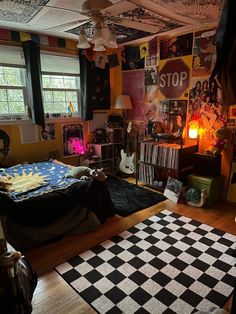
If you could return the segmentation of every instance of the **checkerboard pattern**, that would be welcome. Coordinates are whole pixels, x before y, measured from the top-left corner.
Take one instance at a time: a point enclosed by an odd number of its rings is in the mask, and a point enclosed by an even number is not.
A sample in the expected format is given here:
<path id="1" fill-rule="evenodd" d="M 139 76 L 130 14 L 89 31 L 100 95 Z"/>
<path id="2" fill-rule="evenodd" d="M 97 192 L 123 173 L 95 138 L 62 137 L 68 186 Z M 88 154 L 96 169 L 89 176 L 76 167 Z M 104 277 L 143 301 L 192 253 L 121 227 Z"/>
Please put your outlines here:
<path id="1" fill-rule="evenodd" d="M 232 254 L 236 246 L 236 236 L 232 235 L 178 214 L 165 210 L 160 213 L 144 221 L 114 237 L 56 267 L 56 271 L 99 313 L 123 313 L 127 314 L 136 313 L 169 313 L 177 313 L 182 314 L 193 313 L 197 310 L 207 311 L 211 308 L 223 306 L 232 292 L 236 275 L 235 260 Z"/>

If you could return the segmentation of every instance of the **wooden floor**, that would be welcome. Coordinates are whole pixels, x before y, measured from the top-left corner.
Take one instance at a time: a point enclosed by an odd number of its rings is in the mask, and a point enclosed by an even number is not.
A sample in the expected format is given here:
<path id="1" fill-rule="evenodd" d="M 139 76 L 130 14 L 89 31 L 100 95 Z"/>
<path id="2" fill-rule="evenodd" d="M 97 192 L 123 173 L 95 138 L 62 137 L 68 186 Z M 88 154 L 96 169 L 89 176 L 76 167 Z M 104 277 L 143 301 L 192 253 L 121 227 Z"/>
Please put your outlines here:
<path id="1" fill-rule="evenodd" d="M 53 269 L 53 267 L 82 252 L 108 239 L 117 234 L 165 209 L 169 210 L 194 219 L 233 234 L 236 235 L 236 226 L 235 221 L 236 209 L 236 205 L 224 202 L 218 204 L 210 209 L 197 208 L 180 204 L 175 204 L 168 200 L 126 217 L 121 217 L 115 216 L 107 220 L 98 230 L 84 234 L 67 237 L 62 240 L 39 247 L 25 253 L 31 262 L 32 266 L 39 274 L 39 281 L 33 299 L 33 314 L 65 314 L 85 313 L 88 314 L 96 312 L 67 284 L 61 278 Z M 226 305 L 226 309 L 230 309 L 230 300 Z"/>

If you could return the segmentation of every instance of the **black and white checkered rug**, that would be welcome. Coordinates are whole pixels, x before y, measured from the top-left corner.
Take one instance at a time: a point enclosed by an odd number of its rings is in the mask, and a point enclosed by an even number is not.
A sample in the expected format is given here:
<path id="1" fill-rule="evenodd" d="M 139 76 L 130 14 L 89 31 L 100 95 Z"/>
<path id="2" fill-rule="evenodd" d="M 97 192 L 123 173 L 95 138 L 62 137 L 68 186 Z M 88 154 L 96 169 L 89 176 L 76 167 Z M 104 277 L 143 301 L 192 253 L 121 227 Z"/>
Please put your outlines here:
<path id="1" fill-rule="evenodd" d="M 236 246 L 236 236 L 232 235 L 178 214 L 165 210 L 160 213 L 144 221 L 114 237 L 56 267 L 56 271 L 99 313 L 123 313 L 127 314 L 136 313 L 154 313 L 158 314 L 165 313 L 177 313 L 182 314 L 193 313 L 197 310 L 208 310 L 214 306 L 221 307 L 225 304 L 233 289 L 236 275 L 235 258 L 231 256 Z"/>

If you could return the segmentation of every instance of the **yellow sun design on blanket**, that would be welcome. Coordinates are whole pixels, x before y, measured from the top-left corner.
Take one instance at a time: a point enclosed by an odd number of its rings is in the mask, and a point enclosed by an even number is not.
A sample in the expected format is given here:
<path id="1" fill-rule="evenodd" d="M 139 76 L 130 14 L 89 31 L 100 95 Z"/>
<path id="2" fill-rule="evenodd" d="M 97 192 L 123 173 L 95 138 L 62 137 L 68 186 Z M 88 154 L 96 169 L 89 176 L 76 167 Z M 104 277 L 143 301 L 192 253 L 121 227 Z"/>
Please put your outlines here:
<path id="1" fill-rule="evenodd" d="M 8 186 L 7 191 L 21 192 L 25 192 L 29 190 L 37 188 L 42 185 L 46 183 L 45 178 L 45 176 L 38 174 L 33 174 L 32 172 L 28 174 L 24 173 L 20 174 L 22 175 L 16 174 L 13 176 L 7 176 L 4 181 L 6 182 Z"/>

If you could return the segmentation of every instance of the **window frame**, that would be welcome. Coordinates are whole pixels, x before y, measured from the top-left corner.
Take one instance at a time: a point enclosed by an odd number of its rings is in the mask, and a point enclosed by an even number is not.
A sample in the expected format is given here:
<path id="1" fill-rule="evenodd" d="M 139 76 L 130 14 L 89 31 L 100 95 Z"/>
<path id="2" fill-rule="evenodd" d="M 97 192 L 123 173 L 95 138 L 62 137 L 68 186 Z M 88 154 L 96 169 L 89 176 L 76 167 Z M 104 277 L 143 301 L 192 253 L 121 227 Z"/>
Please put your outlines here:
<path id="1" fill-rule="evenodd" d="M 23 98 L 24 102 L 25 113 L 16 113 L 10 114 L 12 113 L 1 114 L 0 112 L 0 121 L 21 119 L 26 120 L 30 120 L 27 109 L 29 105 L 28 89 L 27 82 L 26 71 L 26 67 L 22 65 L 10 64 L 4 63 L 0 63 L 0 67 L 6 67 L 11 68 L 24 69 L 24 85 L 20 86 L 16 85 L 17 86 L 11 85 L 0 85 L 0 90 L 9 90 L 13 89 L 18 90 L 22 90 L 23 94 Z M 9 106 L 8 102 L 7 105 Z"/>
<path id="2" fill-rule="evenodd" d="M 64 112 L 60 112 L 60 117 L 64 117 L 69 115 L 71 117 L 76 117 L 81 118 L 82 111 L 80 99 L 81 92 L 80 77 L 80 71 L 76 73 L 70 72 L 53 71 L 49 71 L 45 70 L 41 70 L 42 76 L 42 87 L 44 106 L 44 111 L 46 116 L 47 113 L 45 109 L 44 91 L 51 91 L 72 92 L 76 92 L 77 96 L 77 105 L 78 111 L 68 114 L 67 110 Z M 74 77 L 76 78 L 76 82 L 77 88 L 75 89 L 67 88 L 43 87 L 43 77 L 44 75 L 57 76 L 61 76 L 65 77 L 66 76 L 70 77 Z M 61 53 L 54 53 L 46 51 L 41 51 L 41 56 L 44 55 L 49 55 L 61 58 L 66 57 L 64 58 L 78 59 L 78 56 Z M 53 114 L 50 111 L 49 116 Z M 41 62 L 41 66 L 42 68 L 42 64 Z"/>

